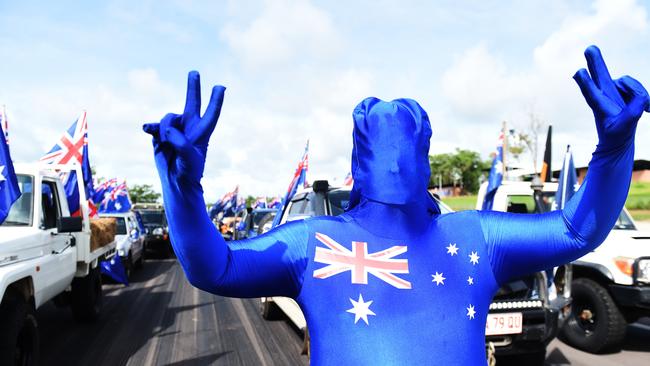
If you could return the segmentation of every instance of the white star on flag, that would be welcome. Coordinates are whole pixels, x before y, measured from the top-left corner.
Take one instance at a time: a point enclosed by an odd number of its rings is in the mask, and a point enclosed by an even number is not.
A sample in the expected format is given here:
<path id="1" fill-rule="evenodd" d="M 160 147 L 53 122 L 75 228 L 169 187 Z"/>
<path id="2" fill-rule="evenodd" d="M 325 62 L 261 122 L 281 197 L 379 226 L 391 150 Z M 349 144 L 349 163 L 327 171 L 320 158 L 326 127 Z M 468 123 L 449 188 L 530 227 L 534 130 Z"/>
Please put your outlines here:
<path id="1" fill-rule="evenodd" d="M 503 174 L 503 163 L 501 161 L 497 161 L 495 165 L 494 166 L 495 174 Z"/>
<path id="2" fill-rule="evenodd" d="M 115 207 L 117 210 L 121 210 L 122 206 L 119 202 L 117 202 L 115 203 Z"/>
<path id="3" fill-rule="evenodd" d="M 448 247 L 446 247 L 447 251 L 447 253 L 451 255 L 452 256 L 457 254 L 458 250 L 455 243 L 454 244 L 450 243 Z"/>
<path id="4" fill-rule="evenodd" d="M 431 276 L 433 277 L 432 282 L 436 282 L 436 285 L 444 284 L 445 277 L 443 277 L 443 273 L 438 273 L 436 270 L 436 274 Z"/>
<path id="5" fill-rule="evenodd" d="M 364 302 L 361 293 L 359 296 L 359 300 L 355 301 L 350 298 L 351 304 L 352 302 L 353 308 L 346 311 L 355 315 L 355 325 L 359 319 L 363 319 L 368 326 L 368 315 L 377 315 L 373 311 L 369 309 L 369 308 L 373 301 Z"/>
<path id="6" fill-rule="evenodd" d="M 5 166 L 4 165 L 0 165 L 0 182 L 5 181 L 6 179 L 4 175 L 3 176 L 3 172 L 5 168 Z"/>
<path id="7" fill-rule="evenodd" d="M 467 314 L 466 314 L 469 318 L 470 319 L 474 319 L 476 312 L 473 305 L 471 304 L 470 303 L 469 307 L 465 308 L 467 309 Z"/>
<path id="8" fill-rule="evenodd" d="M 469 285 L 473 285 L 474 283 L 474 279 L 470 276 L 469 275 L 467 281 Z"/>
<path id="9" fill-rule="evenodd" d="M 470 262 L 474 265 L 478 264 L 478 262 L 480 257 L 478 255 L 475 251 L 472 251 L 470 255 L 469 254 Z"/>
<path id="10" fill-rule="evenodd" d="M 579 183 L 576 182 L 573 186 L 574 193 L 575 192 L 577 192 L 578 191 L 580 186 Z"/>

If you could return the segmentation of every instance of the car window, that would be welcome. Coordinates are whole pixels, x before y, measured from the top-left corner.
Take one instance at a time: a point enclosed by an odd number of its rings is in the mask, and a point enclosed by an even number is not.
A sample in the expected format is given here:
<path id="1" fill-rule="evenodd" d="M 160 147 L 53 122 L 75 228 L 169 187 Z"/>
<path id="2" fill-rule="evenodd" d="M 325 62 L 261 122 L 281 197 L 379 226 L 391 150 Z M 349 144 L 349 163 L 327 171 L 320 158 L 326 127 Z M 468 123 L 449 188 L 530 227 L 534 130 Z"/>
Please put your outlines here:
<path id="1" fill-rule="evenodd" d="M 116 221 L 116 234 L 119 235 L 126 235 L 127 233 L 126 223 L 124 218 L 122 217 L 115 217 Z"/>
<path id="2" fill-rule="evenodd" d="M 614 229 L 623 230 L 636 230 L 636 228 L 634 224 L 628 214 L 625 210 L 622 210 L 618 218 L 614 227 Z"/>
<path id="3" fill-rule="evenodd" d="M 28 226 L 32 225 L 33 209 L 32 211 L 33 199 L 33 177 L 26 175 L 18 174 L 17 177 L 18 185 L 22 194 L 14 203 L 11 207 L 4 222 L 0 226 Z"/>
<path id="4" fill-rule="evenodd" d="M 46 229 L 56 228 L 57 218 L 60 216 L 60 212 L 57 191 L 55 182 L 43 181 L 41 189 L 41 205 L 42 209 L 41 224 L 41 228 Z"/>
<path id="5" fill-rule="evenodd" d="M 330 211 L 333 216 L 337 216 L 344 213 L 349 203 L 350 191 L 344 190 L 336 190 L 328 192 L 328 197 L 330 204 Z"/>
<path id="6" fill-rule="evenodd" d="M 518 213 L 535 213 L 535 198 L 531 195 L 508 195 L 508 201 L 507 212 Z M 555 205 L 555 192 L 542 192 L 542 201 L 543 207 L 541 207 L 541 212 L 549 212 L 557 209 Z"/>
<path id="7" fill-rule="evenodd" d="M 293 201 L 289 210 L 289 216 L 297 215 L 301 215 L 304 213 L 306 205 L 308 201 L 305 197 L 304 199 Z"/>

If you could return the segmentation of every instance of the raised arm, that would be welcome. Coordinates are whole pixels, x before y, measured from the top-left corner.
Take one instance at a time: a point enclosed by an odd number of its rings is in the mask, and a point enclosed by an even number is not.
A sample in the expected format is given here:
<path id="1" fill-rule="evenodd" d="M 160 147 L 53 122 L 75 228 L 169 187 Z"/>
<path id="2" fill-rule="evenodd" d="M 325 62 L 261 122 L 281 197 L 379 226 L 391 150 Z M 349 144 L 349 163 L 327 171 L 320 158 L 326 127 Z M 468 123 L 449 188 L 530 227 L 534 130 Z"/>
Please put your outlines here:
<path id="1" fill-rule="evenodd" d="M 154 155 L 162 186 L 164 204 L 170 228 L 171 244 L 189 280 L 196 287 L 220 295 L 238 297 L 252 297 L 276 295 L 296 296 L 300 290 L 303 272 L 306 265 L 306 252 L 307 234 L 304 222 L 285 225 L 254 239 L 226 243 L 208 217 L 201 184 L 209 138 L 216 126 L 224 98 L 225 87 L 214 86 L 209 104 L 204 115 L 200 117 L 200 81 L 198 72 L 189 72 L 186 105 L 182 115 L 168 114 L 158 123 L 145 124 L 142 129 L 153 136 Z"/>
<path id="2" fill-rule="evenodd" d="M 522 215 L 493 212 L 480 212 L 479 216 L 486 241 L 491 263 L 497 280 L 501 283 L 520 275 L 570 262 L 584 255 L 602 243 L 614 225 L 624 205 L 630 185 L 634 155 L 634 139 L 637 123 L 644 110 L 650 112 L 650 100 L 647 92 L 639 82 L 628 76 L 612 80 L 598 48 L 592 45 L 585 52 L 589 70 L 582 69 L 573 75 L 594 115 L 599 141 L 588 168 L 588 173 L 580 189 L 561 211 L 535 215 Z"/>

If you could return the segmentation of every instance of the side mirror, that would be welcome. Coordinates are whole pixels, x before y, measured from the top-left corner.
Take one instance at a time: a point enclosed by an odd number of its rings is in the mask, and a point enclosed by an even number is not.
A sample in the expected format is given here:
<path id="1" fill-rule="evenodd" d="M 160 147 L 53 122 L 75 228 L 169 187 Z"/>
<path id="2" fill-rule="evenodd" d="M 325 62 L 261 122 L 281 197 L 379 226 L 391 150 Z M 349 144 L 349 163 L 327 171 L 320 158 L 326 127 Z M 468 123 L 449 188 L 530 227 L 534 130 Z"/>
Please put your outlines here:
<path id="1" fill-rule="evenodd" d="M 57 220 L 57 229 L 58 233 L 62 233 L 81 232 L 82 230 L 82 217 L 58 217 Z"/>

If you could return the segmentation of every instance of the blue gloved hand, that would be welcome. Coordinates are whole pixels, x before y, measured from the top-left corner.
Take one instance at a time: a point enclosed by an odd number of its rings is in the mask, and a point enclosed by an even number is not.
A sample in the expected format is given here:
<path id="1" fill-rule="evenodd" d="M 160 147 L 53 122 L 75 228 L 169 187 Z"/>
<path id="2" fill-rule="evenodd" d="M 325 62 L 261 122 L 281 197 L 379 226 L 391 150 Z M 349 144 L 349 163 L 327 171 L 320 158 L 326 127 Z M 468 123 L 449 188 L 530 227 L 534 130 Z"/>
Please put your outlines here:
<path id="1" fill-rule="evenodd" d="M 200 84 L 200 74 L 196 71 L 191 71 L 188 75 L 188 84 L 185 108 L 182 115 L 169 113 L 158 123 L 150 123 L 143 126 L 144 131 L 153 136 L 155 159 L 159 174 L 164 183 L 180 180 L 188 180 L 192 182 L 199 182 L 203 174 L 209 138 L 217 123 L 220 114 L 224 96 L 225 87 L 218 85 L 213 87 L 209 104 L 203 117 L 200 116 L 201 101 Z"/>
<path id="2" fill-rule="evenodd" d="M 597 46 L 590 46 L 585 51 L 589 72 L 583 68 L 578 71 L 574 76 L 588 104 L 594 112 L 599 142 L 597 151 L 608 151 L 619 148 L 623 144 L 633 138 L 637 123 L 644 110 L 650 112 L 650 97 L 644 87 L 636 80 L 628 76 L 624 76 L 616 80 L 612 80 L 600 51 Z"/>

